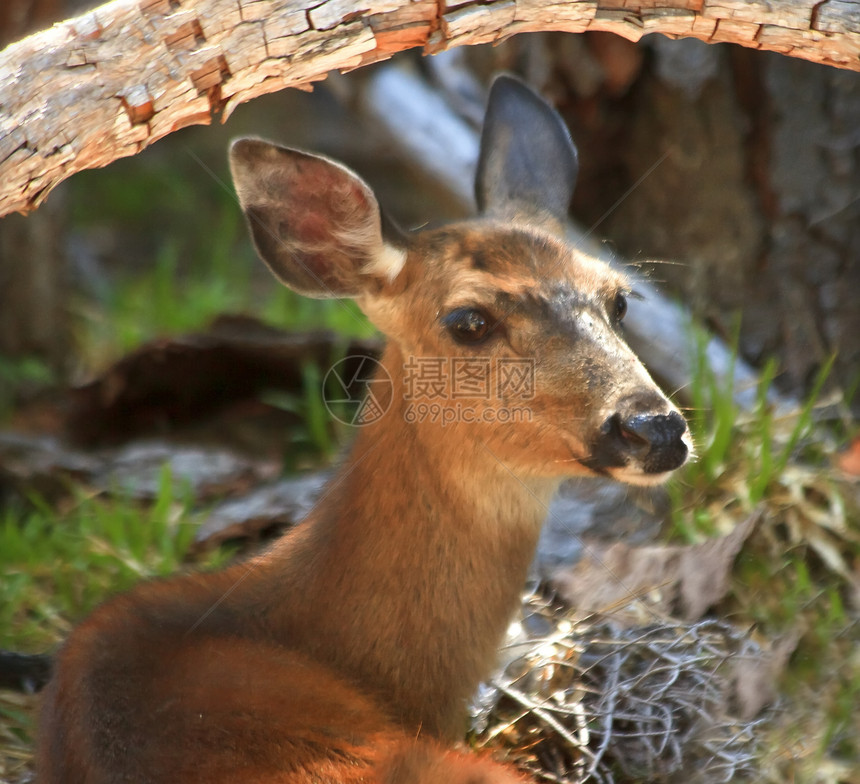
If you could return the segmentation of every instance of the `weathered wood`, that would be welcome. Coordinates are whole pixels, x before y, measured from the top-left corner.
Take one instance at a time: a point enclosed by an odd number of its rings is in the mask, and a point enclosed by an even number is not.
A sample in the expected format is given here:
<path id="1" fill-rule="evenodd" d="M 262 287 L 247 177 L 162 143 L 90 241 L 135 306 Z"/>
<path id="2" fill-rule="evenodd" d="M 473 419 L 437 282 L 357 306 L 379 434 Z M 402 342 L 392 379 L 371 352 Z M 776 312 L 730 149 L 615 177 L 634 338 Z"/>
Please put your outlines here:
<path id="1" fill-rule="evenodd" d="M 430 53 L 461 45 L 494 41 L 521 32 L 544 30 L 613 32 L 632 40 L 653 32 L 767 49 L 860 71 L 860 0 L 777 0 L 750 2 L 735 0 L 642 0 L 636 4 L 621 0 L 487 0 L 469 2 L 436 0 L 145 0 L 116 0 L 23 40 L 0 52 L 0 215 L 35 208 L 57 183 L 79 170 L 102 166 L 117 158 L 132 155 L 163 136 L 188 125 L 209 123 L 216 116 L 227 117 L 242 101 L 287 87 L 307 87 L 333 70 L 345 71 L 386 58 L 398 51 L 420 45 Z"/>

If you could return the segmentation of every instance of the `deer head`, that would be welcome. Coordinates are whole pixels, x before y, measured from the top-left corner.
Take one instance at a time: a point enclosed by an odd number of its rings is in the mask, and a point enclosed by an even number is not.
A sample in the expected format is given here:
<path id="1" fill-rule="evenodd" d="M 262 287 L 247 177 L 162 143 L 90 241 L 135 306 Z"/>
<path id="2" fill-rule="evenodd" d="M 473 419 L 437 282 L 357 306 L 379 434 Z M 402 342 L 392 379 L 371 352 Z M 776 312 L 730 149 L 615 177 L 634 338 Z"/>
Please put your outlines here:
<path id="1" fill-rule="evenodd" d="M 479 444 L 521 477 L 556 479 L 579 474 L 604 474 L 635 484 L 658 483 L 687 459 L 689 438 L 684 419 L 658 388 L 624 340 L 622 323 L 631 286 L 622 274 L 564 242 L 563 227 L 578 168 L 576 150 L 559 116 L 527 87 L 511 77 L 499 77 L 492 86 L 475 184 L 480 215 L 472 220 L 417 232 L 402 232 L 384 217 L 372 190 L 353 172 L 326 158 L 251 139 L 237 140 L 230 155 L 234 179 L 258 252 L 281 282 L 310 297 L 352 297 L 391 341 L 382 362 L 394 380 L 392 415 L 412 421 L 416 439 L 441 439 L 458 451 Z M 423 418 L 409 378 L 423 364 L 433 369 L 437 393 L 424 400 Z M 458 370 L 462 384 L 472 396 L 457 394 Z"/>

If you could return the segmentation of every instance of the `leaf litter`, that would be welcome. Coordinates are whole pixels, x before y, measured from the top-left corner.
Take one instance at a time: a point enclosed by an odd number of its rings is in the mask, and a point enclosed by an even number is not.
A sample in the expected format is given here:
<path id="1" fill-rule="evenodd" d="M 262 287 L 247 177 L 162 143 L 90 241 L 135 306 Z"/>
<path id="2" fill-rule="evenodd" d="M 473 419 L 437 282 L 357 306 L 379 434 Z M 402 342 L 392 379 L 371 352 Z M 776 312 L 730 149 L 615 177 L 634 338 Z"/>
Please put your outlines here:
<path id="1" fill-rule="evenodd" d="M 757 729 L 766 720 L 767 712 L 743 718 L 735 708 L 739 665 L 759 662 L 766 654 L 748 634 L 716 618 L 687 623 L 655 614 L 646 625 L 624 625 L 601 616 L 579 617 L 534 592 L 524 598 L 522 621 L 513 625 L 506 650 L 507 662 L 479 691 L 472 708 L 473 744 L 500 752 L 536 780 L 572 784 L 616 784 L 623 781 L 738 782 L 754 780 L 757 770 Z"/>

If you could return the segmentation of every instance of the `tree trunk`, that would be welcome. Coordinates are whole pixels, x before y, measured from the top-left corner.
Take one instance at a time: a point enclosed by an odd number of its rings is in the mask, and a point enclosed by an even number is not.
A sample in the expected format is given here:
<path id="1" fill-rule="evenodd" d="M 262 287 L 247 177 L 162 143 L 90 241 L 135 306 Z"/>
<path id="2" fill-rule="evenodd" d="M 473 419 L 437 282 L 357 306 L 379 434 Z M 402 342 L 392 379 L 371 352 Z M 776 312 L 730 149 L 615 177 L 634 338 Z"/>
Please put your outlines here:
<path id="1" fill-rule="evenodd" d="M 772 54 L 696 46 L 697 42 L 683 42 L 712 60 L 712 74 L 698 85 L 685 84 L 677 75 L 691 73 L 678 48 L 658 47 L 655 67 L 644 74 L 630 96 L 622 159 L 633 182 L 641 178 L 665 152 L 668 156 L 605 221 L 601 229 L 629 256 L 678 262 L 650 266 L 653 275 L 679 291 L 698 316 L 720 334 L 731 334 L 734 314 L 742 314 L 741 353 L 756 365 L 775 355 L 780 361 L 779 383 L 801 395 L 810 388 L 820 366 L 834 353 L 838 354 L 830 381 L 849 389 L 857 385 L 860 345 L 860 161 L 860 76 Z M 675 62 L 671 68 L 660 64 L 667 56 Z"/>
<path id="2" fill-rule="evenodd" d="M 240 102 L 287 87 L 306 87 L 333 70 L 347 70 L 387 58 L 397 51 L 419 46 L 432 53 L 460 45 L 494 42 L 517 33 L 540 30 L 614 32 L 632 41 L 653 32 L 714 42 L 728 41 L 860 71 L 860 2 L 854 0 L 756 2 L 692 0 L 638 3 L 632 8 L 622 1 L 494 0 L 487 2 L 439 2 L 432 0 L 277 0 L 116 0 L 8 47 L 0 56 L 0 215 L 35 208 L 60 181 L 82 169 L 103 166 L 116 158 L 132 155 L 159 138 L 187 125 L 208 123 L 216 116 L 227 117 Z"/>
<path id="3" fill-rule="evenodd" d="M 755 368 L 771 357 L 779 359 L 777 384 L 799 398 L 809 390 L 821 365 L 837 354 L 828 382 L 849 392 L 860 384 L 860 310 L 855 303 L 860 286 L 860 75 L 766 52 L 655 36 L 636 44 L 602 32 L 575 36 L 545 33 L 513 38 L 498 47 L 467 47 L 428 62 L 430 73 L 453 69 L 460 74 L 477 74 L 482 82 L 501 69 L 520 73 L 559 107 L 580 150 L 581 171 L 571 213 L 590 235 L 607 238 L 621 254 L 688 305 L 697 318 L 726 340 L 734 335 L 736 316 L 741 314 L 740 351 Z M 668 317 L 647 317 L 648 343 L 676 358 L 679 369 L 689 357 L 681 346 L 687 335 L 658 336 L 672 321 Z M 401 127 L 396 135 L 413 149 L 419 143 Z M 860 395 L 853 394 L 852 408 L 860 413 Z M 439 138 L 422 143 L 426 150 L 439 145 Z M 480 92 L 451 85 L 465 95 Z M 639 304 L 631 303 L 631 327 Z M 457 191 L 468 194 L 468 182 L 463 181 Z"/>
<path id="4" fill-rule="evenodd" d="M 32 216 L 9 215 L 0 222 L 0 357 L 40 357 L 60 378 L 68 368 L 71 343 L 68 314 L 69 285 L 62 231 L 65 211 L 64 199 L 56 199 Z"/>
<path id="5" fill-rule="evenodd" d="M 61 0 L 6 0 L 0 6 L 0 46 L 4 46 L 30 32 L 48 25 L 59 16 L 58 11 Z"/>
<path id="6" fill-rule="evenodd" d="M 503 68 L 520 70 L 559 106 L 580 149 L 581 172 L 571 211 L 580 223 L 610 240 L 624 257 L 644 268 L 655 282 L 667 284 L 717 335 L 732 336 L 736 314 L 741 314 L 740 350 L 755 367 L 774 356 L 779 360 L 778 384 L 800 397 L 808 391 L 820 366 L 833 354 L 838 355 L 829 381 L 851 391 L 860 383 L 860 308 L 856 307 L 860 283 L 860 75 L 770 53 L 655 37 L 636 45 L 600 33 L 581 36 L 539 35 L 533 39 L 516 38 L 492 50 L 492 61 L 484 64 L 487 72 Z M 468 48 L 462 56 L 476 60 L 480 52 Z M 860 411 L 860 396 L 854 395 L 853 407 Z"/>

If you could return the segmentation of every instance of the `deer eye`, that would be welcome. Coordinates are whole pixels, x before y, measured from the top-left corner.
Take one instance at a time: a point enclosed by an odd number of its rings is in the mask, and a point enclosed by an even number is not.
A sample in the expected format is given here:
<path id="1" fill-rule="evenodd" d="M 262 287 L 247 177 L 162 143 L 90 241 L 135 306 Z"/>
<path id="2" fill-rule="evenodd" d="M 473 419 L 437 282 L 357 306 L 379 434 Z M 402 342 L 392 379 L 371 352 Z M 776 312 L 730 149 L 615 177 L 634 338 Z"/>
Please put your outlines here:
<path id="1" fill-rule="evenodd" d="M 623 319 L 627 312 L 627 298 L 625 294 L 619 292 L 615 297 L 611 307 L 612 319 L 615 324 L 620 323 Z"/>
<path id="2" fill-rule="evenodd" d="M 458 308 L 444 317 L 443 323 L 456 342 L 463 344 L 477 344 L 483 341 L 488 335 L 490 331 L 490 318 L 481 310 L 470 308 Z"/>

